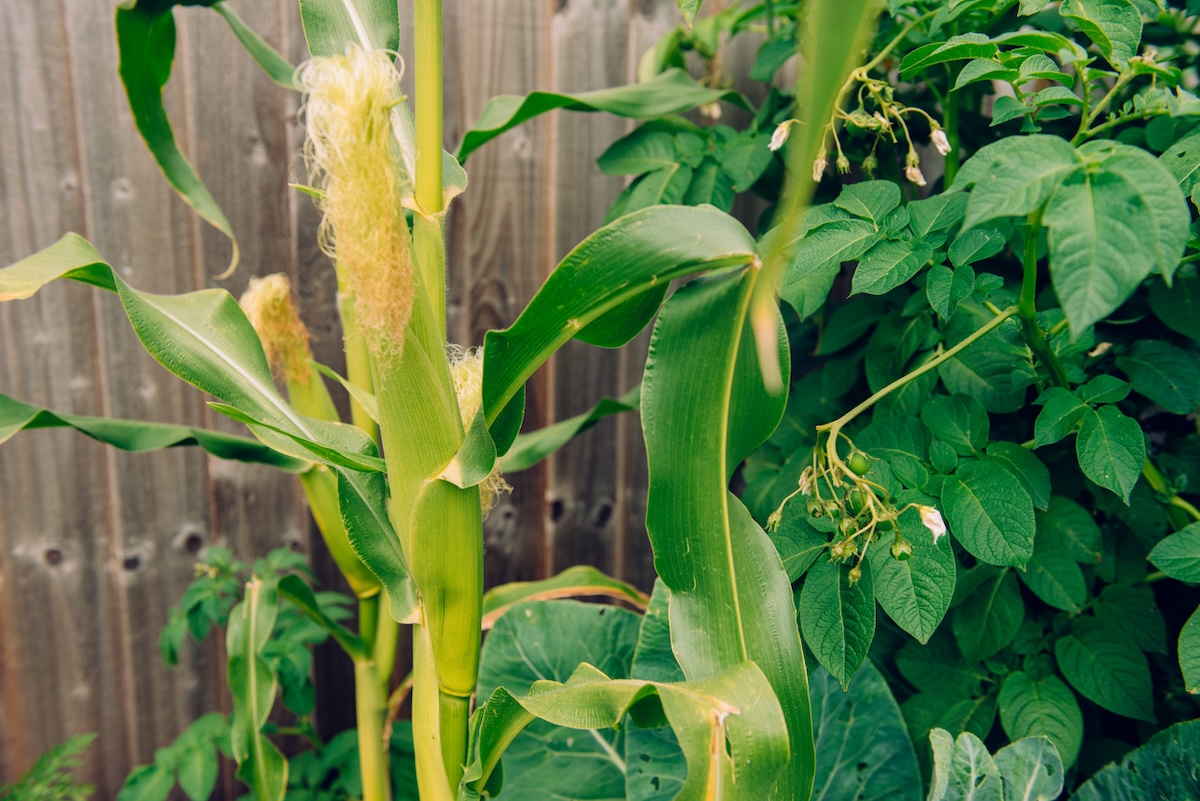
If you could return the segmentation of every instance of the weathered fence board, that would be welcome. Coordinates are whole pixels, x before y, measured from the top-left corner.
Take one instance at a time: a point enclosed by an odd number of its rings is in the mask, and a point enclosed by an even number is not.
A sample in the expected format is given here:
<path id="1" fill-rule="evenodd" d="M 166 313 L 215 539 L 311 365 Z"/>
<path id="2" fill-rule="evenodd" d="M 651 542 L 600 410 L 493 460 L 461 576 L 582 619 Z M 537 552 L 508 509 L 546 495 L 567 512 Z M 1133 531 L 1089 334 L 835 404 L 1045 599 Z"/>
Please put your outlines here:
<path id="1" fill-rule="evenodd" d="M 225 463 L 186 449 L 142 456 L 121 455 L 64 430 L 23 433 L 0 449 L 0 781 L 17 776 L 43 751 L 74 733 L 99 732 L 81 775 L 98 786 L 98 798 L 113 798 L 125 774 L 204 711 L 229 709 L 221 674 L 224 651 L 217 638 L 185 650 L 180 667 L 166 670 L 158 658 L 157 637 L 204 547 L 223 543 L 248 559 L 282 545 L 313 553 L 315 570 L 326 586 L 343 586 L 316 542 L 296 481 L 263 468 Z M 215 281 L 229 260 L 230 245 L 173 196 L 133 129 L 117 74 L 111 2 L 0 0 L 0 264 L 8 264 L 74 230 L 90 238 L 132 284 L 151 291 L 173 293 L 219 285 L 238 295 L 252 276 L 284 270 L 294 279 L 319 360 L 341 367 L 333 271 L 315 244 L 316 213 L 309 201 L 286 186 L 302 176 L 298 98 L 265 79 L 216 15 L 199 9 L 180 10 L 175 71 L 166 96 L 178 138 L 240 236 L 242 264 L 232 279 Z M 560 258 L 598 225 L 623 182 L 600 174 L 593 161 L 631 123 L 604 116 L 555 113 L 498 138 L 469 159 L 470 188 L 449 215 L 450 338 L 468 346 L 480 345 L 486 329 L 509 325 Z M 674 0 L 445 0 L 446 142 L 453 147 L 492 95 L 544 88 L 579 92 L 633 80 L 639 55 L 678 20 Z M 515 492 L 503 498 L 485 524 L 488 584 L 537 578 L 584 561 L 648 587 L 654 572 L 644 529 L 645 471 L 639 420 L 628 416 L 604 422 L 544 465 L 510 477 Z M 143 354 L 114 298 L 80 286 L 53 286 L 27 302 L 0 305 L 0 391 L 53 409 L 238 429 Z M 602 394 L 619 394 L 639 381 L 648 334 L 618 352 L 572 345 L 529 382 L 528 428 L 585 410 Z M 306 52 L 294 1 L 229 0 L 248 23 L 295 62 Z M 318 719 L 327 733 L 353 724 L 349 663 L 332 647 L 318 652 Z M 411 31 L 413 0 L 400 0 L 403 31 Z M 232 799 L 236 785 L 226 772 L 217 796 Z M 400 55 L 412 65 L 411 41 L 405 38 Z"/>

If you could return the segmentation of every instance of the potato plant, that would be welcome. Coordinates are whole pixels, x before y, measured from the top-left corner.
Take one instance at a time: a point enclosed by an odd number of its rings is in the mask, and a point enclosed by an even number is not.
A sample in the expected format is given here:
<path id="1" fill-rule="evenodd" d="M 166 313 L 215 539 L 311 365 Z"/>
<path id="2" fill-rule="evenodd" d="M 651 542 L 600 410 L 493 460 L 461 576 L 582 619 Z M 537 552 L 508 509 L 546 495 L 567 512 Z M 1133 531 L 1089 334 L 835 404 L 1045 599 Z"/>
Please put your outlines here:
<path id="1" fill-rule="evenodd" d="M 296 71 L 220 3 L 129 0 L 116 13 L 122 72 L 137 126 L 176 191 L 236 246 L 235 232 L 176 146 L 160 99 L 173 52 L 173 5 L 212 6 L 277 83 L 305 93 L 309 193 L 325 215 L 319 237 L 337 272 L 347 375 L 314 363 L 285 281 L 264 277 L 238 302 L 220 289 L 160 297 L 133 288 L 76 235 L 0 272 L 0 300 L 20 299 L 63 277 L 114 292 L 143 345 L 167 369 L 215 398 L 213 408 L 246 425 L 253 439 L 191 429 L 61 416 L 4 397 L 0 431 L 61 424 L 131 451 L 184 444 L 297 472 L 327 546 L 358 598 L 358 631 L 294 570 L 214 568 L 215 600 L 186 598 L 163 643 L 225 623 L 234 714 L 198 721 L 196 748 L 180 746 L 130 776 L 128 798 L 163 798 L 177 780 L 191 798 L 207 797 L 215 769 L 197 776 L 179 754 L 229 752 L 256 799 L 331 791 L 332 742 L 293 773 L 269 716 L 280 686 L 285 706 L 304 708 L 304 645 L 329 635 L 355 663 L 358 727 L 343 759 L 358 778 L 337 792 L 374 801 L 417 792 L 422 799 L 588 797 L 650 799 L 885 798 L 1054 797 L 1141 744 L 1075 793 L 1187 794 L 1196 780 L 1176 767 L 1197 735 L 1191 719 L 1200 678 L 1200 623 L 1185 585 L 1200 581 L 1200 514 L 1188 482 L 1200 476 L 1200 284 L 1194 216 L 1200 147 L 1193 9 L 1122 0 L 908 2 L 868 3 L 734 3 L 710 17 L 681 0 L 682 24 L 642 58 L 639 84 L 581 94 L 494 98 L 454 155 L 442 151 L 440 0 L 416 2 L 415 110 L 398 90 L 396 4 L 371 0 L 305 0 L 300 5 L 312 59 Z M 554 108 L 618 114 L 644 121 L 600 156 L 601 170 L 630 178 L 603 226 L 564 258 L 515 323 L 471 349 L 445 341 L 445 213 L 465 185 L 467 156 L 504 131 Z M 481 520 L 510 472 L 530 465 L 601 416 L 638 409 L 650 461 L 647 525 L 659 578 L 652 597 L 584 568 L 483 594 Z M 547 430 L 521 433 L 525 380 L 568 339 L 617 348 L 654 323 L 641 391 Z M 757 104 L 733 88 L 720 57 L 730 38 L 755 34 L 762 40 L 750 78 L 772 86 Z M 412 775 L 396 770 L 393 712 L 410 688 Z M 414 671 L 389 698 L 397 639 L 407 627 L 413 639 Z M 729 214 L 739 194 L 758 197 L 757 236 Z M 645 611 L 543 599 L 600 592 Z M 339 421 L 329 388 L 350 394 L 353 421 Z M 719 105 L 748 120 L 741 130 L 719 122 Z M 802 51 L 795 87 L 777 74 Z"/>

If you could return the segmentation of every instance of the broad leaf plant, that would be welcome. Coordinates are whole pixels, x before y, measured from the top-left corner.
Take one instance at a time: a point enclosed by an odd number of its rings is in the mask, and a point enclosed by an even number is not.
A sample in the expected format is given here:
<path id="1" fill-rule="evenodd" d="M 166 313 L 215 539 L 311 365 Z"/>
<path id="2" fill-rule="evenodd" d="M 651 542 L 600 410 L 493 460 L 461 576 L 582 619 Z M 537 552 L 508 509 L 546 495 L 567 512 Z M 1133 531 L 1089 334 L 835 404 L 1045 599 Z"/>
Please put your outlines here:
<path id="1" fill-rule="evenodd" d="M 278 555 L 250 567 L 214 552 L 163 634 L 169 661 L 185 637 L 225 626 L 233 715 L 203 718 L 127 782 L 123 798 L 164 798 L 177 780 L 192 799 L 211 793 L 216 750 L 228 752 L 253 796 L 456 799 L 578 797 L 581 776 L 549 766 L 556 755 L 581 756 L 594 797 L 716 799 L 889 798 L 1054 798 L 1138 744 L 1149 743 L 1078 790 L 1081 798 L 1109 786 L 1186 788 L 1194 779 L 1161 761 L 1196 731 L 1186 723 L 1154 738 L 1157 729 L 1200 715 L 1200 616 L 1187 586 L 1200 582 L 1200 433 L 1199 117 L 1195 8 L 1141 0 L 1016 0 L 736 2 L 705 17 L 695 0 L 680 0 L 682 23 L 642 57 L 637 84 L 572 95 L 547 92 L 493 98 L 453 155 L 443 150 L 441 0 L 416 0 L 414 108 L 399 91 L 397 6 L 385 0 L 300 0 L 311 60 L 295 70 L 220 1 L 129 0 L 116 10 L 122 76 L 137 126 L 172 187 L 237 248 L 234 230 L 176 144 L 161 99 L 174 51 L 174 5 L 211 6 L 275 82 L 305 94 L 307 193 L 324 213 L 319 237 L 337 275 L 347 374 L 315 363 L 284 277 L 262 277 L 239 302 L 219 288 L 166 297 L 137 291 L 78 235 L 0 271 L 0 301 L 27 298 L 54 279 L 78 280 L 114 294 L 146 350 L 254 436 L 64 415 L 0 396 L 0 441 L 25 428 L 66 426 L 128 451 L 194 444 L 219 457 L 261 462 L 298 474 L 327 547 L 358 599 L 357 632 L 335 596 L 314 592 L 301 567 Z M 567 255 L 513 324 L 472 347 L 446 342 L 446 213 L 465 186 L 468 155 L 505 131 L 552 110 L 618 114 L 641 122 L 598 158 L 601 171 L 630 179 L 600 228 Z M 483 590 L 482 521 L 509 472 L 527 468 L 605 415 L 639 412 L 649 464 L 647 526 L 659 578 L 652 597 L 584 566 L 540 582 Z M 567 340 L 618 348 L 654 324 L 641 388 L 541 431 L 521 433 L 525 381 Z M 329 636 L 354 661 L 358 730 L 306 758 L 285 758 L 271 714 L 278 693 L 313 743 L 307 647 Z M 731 38 L 757 36 L 757 60 L 736 90 L 721 58 Z M 391 693 L 400 632 L 413 637 L 413 673 Z M 638 610 L 547 599 L 574 595 L 615 597 Z M 353 419 L 340 421 L 330 391 L 348 393 Z M 411 690 L 411 724 L 394 718 Z"/>

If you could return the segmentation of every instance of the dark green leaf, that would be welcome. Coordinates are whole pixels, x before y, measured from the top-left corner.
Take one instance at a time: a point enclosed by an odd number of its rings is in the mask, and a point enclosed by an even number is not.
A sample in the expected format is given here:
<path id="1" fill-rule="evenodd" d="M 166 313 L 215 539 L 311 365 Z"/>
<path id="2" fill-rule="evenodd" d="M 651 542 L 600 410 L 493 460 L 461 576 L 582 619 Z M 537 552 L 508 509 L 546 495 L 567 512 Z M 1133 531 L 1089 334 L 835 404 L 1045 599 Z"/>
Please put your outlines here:
<path id="1" fill-rule="evenodd" d="M 1095 42 L 1106 59 L 1115 67 L 1122 69 L 1128 64 L 1128 60 L 1137 53 L 1142 33 L 1142 14 L 1130 0 L 1064 0 L 1059 9 L 1060 15 L 1075 22 L 1086 35 Z"/>
<path id="2" fill-rule="evenodd" d="M 175 784 L 175 776 L 171 766 L 155 763 L 138 766 L 129 774 L 117 795 L 117 801 L 166 801 Z"/>
<path id="3" fill-rule="evenodd" d="M 1083 420 L 1076 443 L 1076 451 L 1083 474 L 1100 486 L 1110 490 L 1128 503 L 1145 461 L 1145 445 L 1143 435 L 1137 421 L 1124 415 L 1114 406 L 1103 406 L 1096 410 L 1089 410 L 1084 413 Z"/>
<path id="4" fill-rule="evenodd" d="M 814 705 L 814 727 L 817 739 L 817 766 L 816 787 L 822 789 L 817 797 L 825 801 L 921 801 L 921 782 L 915 754 L 906 734 L 904 720 L 885 680 L 873 665 L 867 662 L 855 675 L 848 690 L 844 692 L 827 672 L 819 667 L 814 670 L 810 680 Z"/>
<path id="5" fill-rule="evenodd" d="M 1080 399 L 1067 390 L 1060 387 L 1050 387 L 1038 399 L 1038 403 L 1044 405 L 1035 422 L 1035 447 L 1039 448 L 1059 441 L 1073 433 L 1089 408 Z"/>
<path id="6" fill-rule="evenodd" d="M 1145 658 L 1136 644 L 1121 631 L 1092 618 L 1080 618 L 1075 621 L 1069 633 L 1059 639 L 1055 646 L 1055 654 L 1060 670 L 1069 683 L 1085 697 L 1102 707 L 1117 714 L 1141 720 L 1154 721 L 1150 670 Z"/>
<path id="7" fill-rule="evenodd" d="M 1038 597 L 1051 606 L 1074 614 L 1078 613 L 1087 599 L 1087 587 L 1084 574 L 1073 556 L 1070 541 L 1057 536 L 1058 532 L 1052 528 L 1042 528 L 1036 537 L 1033 554 L 1021 577 L 1024 582 Z"/>
<path id="8" fill-rule="evenodd" d="M 1036 509 L 1047 510 L 1051 495 L 1051 479 L 1049 470 L 1030 450 L 1011 442 L 995 441 L 988 444 L 985 457 L 1006 467 L 1018 480 L 1031 498 Z"/>
<path id="9" fill-rule="evenodd" d="M 1195 410 L 1200 403 L 1200 368 L 1195 360 L 1185 351 L 1167 342 L 1155 340 L 1140 339 L 1134 342 L 1126 354 L 1117 358 L 1117 365 L 1132 381 L 1134 390 L 1175 414 L 1185 415 Z M 1200 327 L 1200 318 L 1195 324 Z"/>
<path id="10" fill-rule="evenodd" d="M 140 5 L 117 7 L 116 26 L 120 60 L 118 69 L 137 128 L 163 173 L 178 195 L 205 220 L 228 238 L 233 246 L 230 268 L 235 267 L 239 259 L 239 249 L 230 224 L 218 205 L 177 145 L 163 102 L 162 92 L 171 72 L 175 49 L 176 29 L 170 6 L 161 10 L 144 8 Z"/>
<path id="11" fill-rule="evenodd" d="M 1035 529 L 1034 511 L 1032 501 L 1017 479 L 1005 468 L 996 463 L 983 461 L 962 463 L 955 476 L 947 477 L 942 490 L 942 499 L 950 529 L 958 541 L 975 557 L 989 564 L 1019 567 L 1025 565 L 1032 553 Z"/>
<path id="12" fill-rule="evenodd" d="M 955 608 L 952 620 L 952 629 L 961 651 L 968 662 L 975 662 L 988 658 L 1012 642 L 1024 617 L 1024 605 L 1016 577 L 1008 569 L 1000 571 L 982 584 L 961 604 Z"/>
<path id="13" fill-rule="evenodd" d="M 1191 615 L 1182 628 L 1178 642 L 1178 649 L 1179 661 L 1186 690 L 1193 694 L 1200 693 L 1200 608 Z"/>
<path id="14" fill-rule="evenodd" d="M 861 579 L 851 586 L 848 576 L 850 568 L 822 558 L 808 569 L 799 598 L 799 623 L 804 639 L 820 663 L 847 689 L 856 671 L 865 658 L 875 631 L 875 601 L 869 564 L 863 562 Z"/>
<path id="15" fill-rule="evenodd" d="M 910 280 L 931 259 L 933 248 L 926 242 L 909 242 L 897 240 L 878 242 L 862 256 L 852 280 L 852 293 L 862 293 L 881 295 Z"/>
<path id="16" fill-rule="evenodd" d="M 923 237 L 935 232 L 949 229 L 963 218 L 968 204 L 967 196 L 957 193 L 942 193 L 923 200 L 912 201 L 907 206 L 910 216 L 910 226 L 915 233 Z"/>
<path id="17" fill-rule="evenodd" d="M 1191 583 L 1200 582 L 1200 523 L 1192 523 L 1179 531 L 1166 537 L 1154 547 L 1147 558 L 1156 567 L 1172 578 Z"/>
<path id="18" fill-rule="evenodd" d="M 1092 603 L 1092 609 L 1098 620 L 1121 629 L 1135 641 L 1142 650 L 1165 654 L 1167 650 L 1167 638 L 1165 622 L 1152 589 L 1149 585 L 1133 586 L 1110 583 Z"/>
<path id="19" fill-rule="evenodd" d="M 1083 386 L 1077 388 L 1074 393 L 1082 400 L 1088 403 L 1118 403 L 1127 397 L 1132 388 L 1130 384 L 1112 375 L 1104 374 L 1096 377 Z"/>
<path id="20" fill-rule="evenodd" d="M 975 287 L 975 272 L 970 266 L 966 265 L 953 269 L 943 264 L 933 264 L 927 273 L 926 292 L 930 305 L 941 318 L 947 320 L 951 317 L 961 301 L 970 296 Z"/>
<path id="21" fill-rule="evenodd" d="M 921 419 L 937 438 L 954 448 L 959 456 L 969 456 L 982 450 L 988 441 L 989 429 L 989 420 L 986 409 L 975 399 L 965 395 L 936 396 L 921 410 Z"/>
<path id="22" fill-rule="evenodd" d="M 901 199 L 900 188 L 892 181 L 865 181 L 844 187 L 838 198 L 834 200 L 834 205 L 856 216 L 870 221 L 878 227 L 887 215 L 899 206 Z"/>
<path id="23" fill-rule="evenodd" d="M 991 43 L 986 35 L 978 33 L 969 33 L 953 37 L 945 42 L 936 42 L 918 47 L 907 54 L 902 61 L 900 67 L 902 77 L 907 80 L 931 66 L 951 61 L 994 57 L 998 52 L 996 45 Z"/>
<path id="24" fill-rule="evenodd" d="M 987 229 L 971 229 L 959 236 L 949 247 L 948 256 L 952 264 L 958 267 L 969 264 L 989 258 L 1001 252 L 1005 246 L 1006 242 L 1005 236 L 998 231 Z"/>
<path id="25" fill-rule="evenodd" d="M 950 393 L 969 395 L 982 403 L 989 412 L 998 413 L 1013 412 L 1025 405 L 1025 377 L 1019 365 L 1028 359 L 1028 351 L 1020 337 L 1019 328 L 1015 323 L 1006 322 L 939 367 L 938 376 Z M 961 341 L 993 317 L 989 310 L 965 299 L 946 328 L 945 346 L 949 347 Z"/>
<path id="26" fill-rule="evenodd" d="M 1167 327 L 1200 343 L 1200 325 L 1196 324 L 1200 317 L 1200 274 L 1179 274 L 1170 288 L 1165 283 L 1156 281 L 1151 284 L 1149 299 L 1150 306 L 1156 315 Z M 1200 137 L 1197 137 L 1197 152 L 1200 153 Z"/>
<path id="27" fill-rule="evenodd" d="M 1068 544 L 1072 557 L 1078 562 L 1084 564 L 1095 564 L 1100 561 L 1101 533 L 1091 514 L 1072 500 L 1059 496 L 1052 496 L 1045 512 L 1036 514 L 1038 536 L 1052 537 Z"/>
<path id="28" fill-rule="evenodd" d="M 789 579 L 793 583 L 797 581 L 819 556 L 827 550 L 829 543 L 828 536 L 815 530 L 799 515 L 785 515 L 779 526 L 768 533 L 780 556 Z"/>
<path id="29" fill-rule="evenodd" d="M 1143 746 L 1127 754 L 1120 762 L 1107 766 L 1076 790 L 1071 801 L 1142 801 L 1146 799 L 1188 799 L 1200 797 L 1200 779 L 1195 770 L 1195 756 L 1200 750 L 1200 721 L 1191 721 L 1177 724 L 1156 734 Z"/>
<path id="30" fill-rule="evenodd" d="M 1013 742 L 1025 737 L 1043 736 L 1051 740 L 1067 768 L 1073 764 L 1079 753 L 1083 738 L 1083 717 L 1074 695 L 1057 676 L 1049 675 L 1037 681 L 1025 672 L 1018 671 L 1009 674 L 1005 679 L 999 695 L 999 712 L 1004 731 Z"/>
<path id="31" fill-rule="evenodd" d="M 1057 136 L 1033 135 L 1008 137 L 982 148 L 964 163 L 951 188 L 956 189 L 971 188 L 963 229 L 968 230 L 990 220 L 1002 217 L 1022 216 L 1041 207 L 1067 175 L 1079 168 L 1080 160 L 1073 146 Z"/>
<path id="32" fill-rule="evenodd" d="M 903 562 L 892 557 L 890 539 L 882 536 L 871 548 L 869 555 L 874 594 L 880 605 L 896 624 L 922 643 L 926 643 L 943 619 L 953 596 L 955 583 L 955 561 L 949 538 L 942 538 L 940 543 L 935 542 L 933 535 L 921 522 L 919 511 L 910 508 L 900 518 L 900 532 L 912 545 L 912 555 Z"/>

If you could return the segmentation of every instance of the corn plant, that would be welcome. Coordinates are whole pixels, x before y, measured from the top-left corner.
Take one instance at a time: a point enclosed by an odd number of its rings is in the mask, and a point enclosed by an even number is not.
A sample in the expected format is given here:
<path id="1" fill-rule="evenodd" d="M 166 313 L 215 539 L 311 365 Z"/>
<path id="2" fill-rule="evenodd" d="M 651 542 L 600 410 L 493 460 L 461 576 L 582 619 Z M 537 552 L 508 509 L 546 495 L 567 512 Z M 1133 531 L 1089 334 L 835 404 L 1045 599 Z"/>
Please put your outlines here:
<path id="1" fill-rule="evenodd" d="M 279 676 L 265 652 L 285 608 L 300 612 L 332 637 L 354 663 L 359 763 L 364 800 L 389 798 L 385 727 L 397 639 L 405 626 L 413 637 L 412 726 L 417 781 L 423 800 L 474 799 L 500 791 L 504 748 L 535 719 L 574 729 L 671 726 L 687 764 L 677 798 L 806 799 L 814 782 L 814 745 L 808 679 L 788 577 L 772 541 L 727 487 L 736 467 L 773 432 L 785 409 L 791 356 L 773 291 L 784 260 L 782 248 L 762 248 L 736 219 L 712 207 L 653 206 L 619 217 L 576 246 L 508 329 L 489 332 L 480 348 L 447 343 L 445 208 L 467 185 L 461 163 L 442 149 L 441 0 L 416 2 L 415 115 L 401 93 L 394 58 L 399 36 L 395 2 L 368 0 L 307 0 L 300 5 L 312 59 L 296 71 L 221 3 L 130 0 L 116 10 L 121 71 L 137 126 L 171 184 L 198 213 L 230 238 L 237 263 L 235 232 L 175 144 L 161 98 L 174 50 L 173 5 L 212 6 L 276 82 L 304 93 L 309 193 L 325 215 L 318 235 L 337 272 L 347 367 L 345 377 L 315 363 L 286 282 L 275 276 L 254 282 L 240 304 L 224 290 L 208 289 L 177 296 L 150 295 L 129 285 L 90 244 L 74 234 L 0 272 L 0 300 L 27 298 L 54 279 L 78 280 L 115 294 L 145 349 L 169 371 L 215 398 L 211 407 L 248 427 L 253 439 L 188 428 L 58 415 L 4 398 L 4 432 L 62 424 L 126 450 L 194 444 L 219 457 L 263 462 L 298 474 L 322 537 L 359 600 L 358 632 L 341 625 L 300 577 L 256 570 L 228 615 L 229 745 L 241 778 L 259 799 L 281 799 L 290 763 L 268 735 Z M 636 591 L 586 569 L 484 598 L 482 518 L 504 483 L 505 458 L 554 447 L 544 435 L 517 445 L 527 378 L 562 345 L 573 338 L 607 348 L 628 342 L 658 314 L 640 399 L 650 470 L 648 526 L 666 612 L 648 620 L 666 626 L 680 675 L 671 680 L 611 676 L 584 662 L 563 682 L 542 681 L 477 697 L 482 629 L 489 619 L 522 598 L 608 592 L 646 603 Z M 828 117 L 871 15 L 816 3 L 811 13 L 813 37 L 804 87 L 813 121 Z M 674 72 L 620 93 L 622 114 L 644 118 L 739 98 Z M 553 106 L 590 101 L 560 97 L 536 107 L 499 100 L 468 137 L 474 144 Z M 131 785 L 151 797 L 170 790 L 172 771 L 149 766 Z M 325 378 L 343 386 L 352 401 L 352 423 L 339 421 Z M 789 197 L 792 210 L 800 210 L 813 185 L 803 175 Z M 666 300 L 672 279 L 698 277 Z"/>

